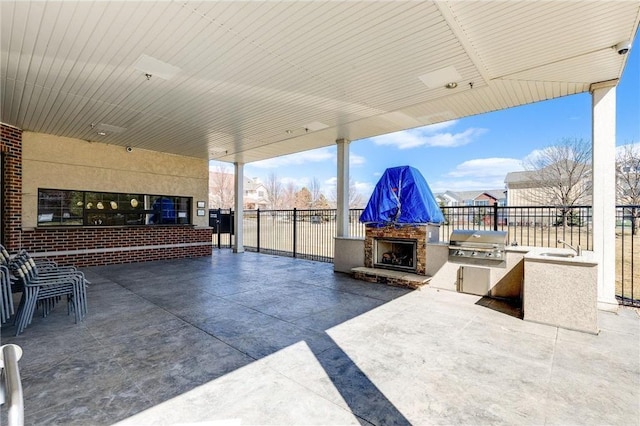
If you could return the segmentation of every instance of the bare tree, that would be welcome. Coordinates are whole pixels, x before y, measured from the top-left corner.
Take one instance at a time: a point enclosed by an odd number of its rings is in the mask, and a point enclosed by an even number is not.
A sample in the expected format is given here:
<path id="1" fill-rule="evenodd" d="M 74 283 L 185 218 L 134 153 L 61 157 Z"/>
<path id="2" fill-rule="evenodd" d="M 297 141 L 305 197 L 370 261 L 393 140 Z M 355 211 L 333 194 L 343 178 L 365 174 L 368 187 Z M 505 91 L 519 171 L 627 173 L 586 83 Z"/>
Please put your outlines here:
<path id="1" fill-rule="evenodd" d="M 361 208 L 365 207 L 366 201 L 363 196 L 358 190 L 354 181 L 350 179 L 349 184 L 349 208 Z"/>
<path id="2" fill-rule="evenodd" d="M 563 225 L 567 225 L 573 211 L 572 207 L 588 202 L 592 187 L 590 182 L 592 149 L 590 141 L 576 138 L 565 138 L 555 145 L 542 149 L 524 161 L 524 168 L 529 171 L 528 178 L 531 190 L 529 192 L 530 201 L 540 205 L 551 205 L 560 207 Z"/>
<path id="3" fill-rule="evenodd" d="M 618 152 L 616 161 L 617 189 L 617 199 L 619 203 L 625 205 L 624 212 L 631 217 L 631 225 L 632 234 L 636 235 L 640 229 L 640 144 L 630 144 L 620 147 Z"/>
<path id="4" fill-rule="evenodd" d="M 273 172 L 268 175 L 267 180 L 265 185 L 267 193 L 267 197 L 269 201 L 269 205 L 270 209 L 278 209 L 282 207 L 284 199 L 283 195 L 284 195 L 283 187 L 276 173 Z"/>
<path id="5" fill-rule="evenodd" d="M 228 168 L 223 165 L 218 165 L 209 175 L 209 208 L 231 208 L 234 203 L 234 176 Z"/>
<path id="6" fill-rule="evenodd" d="M 309 185 L 308 189 L 310 193 L 311 202 L 310 203 L 310 208 L 319 208 L 318 205 L 322 196 L 321 188 L 319 180 L 315 177 L 313 177 Z"/>
<path id="7" fill-rule="evenodd" d="M 283 199 L 282 208 L 293 208 L 295 204 L 296 200 L 296 196 L 297 188 L 295 184 L 290 180 L 285 186 L 283 190 Z"/>
<path id="8" fill-rule="evenodd" d="M 364 208 L 366 201 L 363 195 L 358 191 L 355 183 L 351 178 L 349 181 L 349 195 L 349 208 Z M 337 188 L 334 188 L 331 192 L 331 201 L 334 206 L 337 205 Z"/>

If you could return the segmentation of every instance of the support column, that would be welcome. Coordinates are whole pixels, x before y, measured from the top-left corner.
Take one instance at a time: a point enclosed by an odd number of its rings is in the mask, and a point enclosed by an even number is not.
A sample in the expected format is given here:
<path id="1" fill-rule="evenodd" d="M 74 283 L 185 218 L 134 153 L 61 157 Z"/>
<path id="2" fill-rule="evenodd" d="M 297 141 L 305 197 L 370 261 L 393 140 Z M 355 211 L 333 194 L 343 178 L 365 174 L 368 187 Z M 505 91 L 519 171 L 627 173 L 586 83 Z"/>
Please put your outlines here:
<path id="1" fill-rule="evenodd" d="M 592 141 L 593 147 L 592 168 L 593 244 L 594 252 L 598 265 L 598 308 L 604 310 L 615 311 L 619 308 L 615 296 L 616 292 L 615 279 L 616 244 L 615 237 L 616 199 L 616 173 L 615 168 L 616 154 L 616 87 L 618 79 L 593 84 L 590 89 L 592 96 Z"/>
<path id="2" fill-rule="evenodd" d="M 349 237 L 349 147 L 350 141 L 346 139 L 336 139 L 337 149 L 337 192 L 336 237 Z"/>
<path id="3" fill-rule="evenodd" d="M 243 200 L 244 192 L 243 188 L 244 180 L 244 164 L 235 162 L 234 167 L 235 171 L 234 176 L 235 180 L 234 181 L 234 227 L 235 237 L 233 247 L 233 253 L 244 253 L 243 238 Z"/>

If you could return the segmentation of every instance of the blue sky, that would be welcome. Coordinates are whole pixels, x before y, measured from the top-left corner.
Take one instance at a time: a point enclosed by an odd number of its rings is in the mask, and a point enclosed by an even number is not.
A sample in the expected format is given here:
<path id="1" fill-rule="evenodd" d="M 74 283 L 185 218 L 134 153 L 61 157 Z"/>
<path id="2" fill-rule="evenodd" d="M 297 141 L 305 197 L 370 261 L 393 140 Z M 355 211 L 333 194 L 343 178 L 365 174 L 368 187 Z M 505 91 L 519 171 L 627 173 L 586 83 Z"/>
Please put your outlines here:
<path id="1" fill-rule="evenodd" d="M 564 138 L 578 138 L 591 139 L 591 95 L 587 93 L 537 103 L 373 138 L 352 141 L 350 147 L 351 164 L 350 175 L 360 193 L 367 199 L 379 178 L 386 168 L 404 165 L 410 165 L 420 170 L 434 192 L 493 189 L 503 189 L 506 172 L 522 170 L 522 160 L 536 150 L 552 145 Z M 325 194 L 329 195 L 334 191 L 336 170 L 336 148 L 333 146 L 244 165 L 245 175 L 265 180 L 270 173 L 274 173 L 285 183 L 292 180 L 300 188 L 315 178 L 322 183 Z M 617 145 L 640 143 L 640 37 L 636 37 L 623 75 L 617 89 Z M 213 168 L 219 163 L 211 162 Z"/>

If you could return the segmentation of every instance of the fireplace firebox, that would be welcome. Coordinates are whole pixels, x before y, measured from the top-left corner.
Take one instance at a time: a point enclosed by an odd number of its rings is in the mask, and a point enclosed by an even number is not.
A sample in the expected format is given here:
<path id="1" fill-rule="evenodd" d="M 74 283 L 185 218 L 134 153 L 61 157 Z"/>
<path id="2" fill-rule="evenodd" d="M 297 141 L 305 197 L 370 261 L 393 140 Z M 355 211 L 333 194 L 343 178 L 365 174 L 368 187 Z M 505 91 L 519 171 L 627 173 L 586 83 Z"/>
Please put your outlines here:
<path id="1" fill-rule="evenodd" d="M 391 269 L 403 271 L 416 272 L 416 264 L 417 240 L 413 239 L 377 238 L 376 237 L 374 247 L 374 268 L 380 268 Z"/>

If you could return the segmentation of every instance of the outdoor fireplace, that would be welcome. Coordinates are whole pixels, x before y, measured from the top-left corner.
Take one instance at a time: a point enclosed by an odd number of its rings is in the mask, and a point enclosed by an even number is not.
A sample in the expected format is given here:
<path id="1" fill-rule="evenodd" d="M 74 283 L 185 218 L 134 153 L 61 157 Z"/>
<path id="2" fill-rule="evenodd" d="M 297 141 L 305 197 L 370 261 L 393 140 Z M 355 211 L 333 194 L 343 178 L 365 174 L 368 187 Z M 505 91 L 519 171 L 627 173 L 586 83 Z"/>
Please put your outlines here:
<path id="1" fill-rule="evenodd" d="M 403 276 L 414 275 L 426 275 L 426 244 L 439 241 L 439 224 L 445 221 L 439 206 L 426 182 L 418 170 L 408 166 L 400 166 L 386 170 L 377 184 L 366 207 L 360 217 L 360 221 L 366 224 L 364 246 L 364 268 L 374 269 L 390 269 L 404 273 Z M 382 275 L 390 275 L 385 271 L 381 271 Z M 371 275 L 375 275 L 376 271 L 369 271 Z"/>
<path id="2" fill-rule="evenodd" d="M 374 242 L 373 267 L 378 268 L 382 268 L 413 272 L 416 272 L 416 257 L 417 241 L 412 239 L 403 239 L 377 238 Z"/>
<path id="3" fill-rule="evenodd" d="M 390 225 L 382 227 L 369 226 L 365 227 L 364 256 L 364 266 L 370 268 L 391 269 L 421 275 L 426 275 L 426 243 L 438 241 L 439 229 L 438 225 L 428 224 L 415 224 L 413 225 Z"/>

